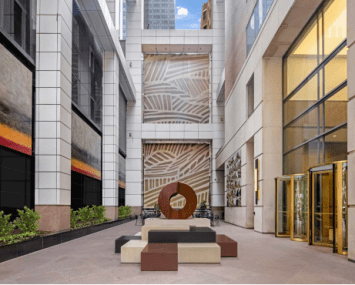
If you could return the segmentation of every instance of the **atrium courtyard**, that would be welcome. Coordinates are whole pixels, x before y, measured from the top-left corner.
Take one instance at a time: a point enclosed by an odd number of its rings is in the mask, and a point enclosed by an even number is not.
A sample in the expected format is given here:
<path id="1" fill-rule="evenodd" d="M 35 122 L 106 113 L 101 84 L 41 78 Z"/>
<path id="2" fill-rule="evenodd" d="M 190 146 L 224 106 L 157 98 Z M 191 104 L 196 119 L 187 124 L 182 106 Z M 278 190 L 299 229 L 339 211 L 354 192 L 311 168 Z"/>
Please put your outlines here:
<path id="1" fill-rule="evenodd" d="M 355 0 L 0 0 L 0 283 L 254 283 L 355 283 L 355 98 Z"/>

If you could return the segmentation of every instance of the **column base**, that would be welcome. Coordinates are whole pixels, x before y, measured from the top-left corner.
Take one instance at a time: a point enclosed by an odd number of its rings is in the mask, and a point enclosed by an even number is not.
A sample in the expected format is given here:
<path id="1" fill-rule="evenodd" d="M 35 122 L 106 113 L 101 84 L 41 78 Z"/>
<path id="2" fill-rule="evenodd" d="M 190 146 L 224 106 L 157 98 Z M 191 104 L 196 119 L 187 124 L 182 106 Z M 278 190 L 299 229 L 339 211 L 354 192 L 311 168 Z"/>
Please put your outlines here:
<path id="1" fill-rule="evenodd" d="M 132 211 L 131 216 L 135 217 L 133 216 L 137 215 L 140 216 L 138 215 L 142 214 L 142 208 L 141 206 L 137 206 L 135 207 L 131 207 Z"/>
<path id="2" fill-rule="evenodd" d="M 212 205 L 211 210 L 214 214 L 215 214 L 219 215 L 219 219 L 222 220 L 224 219 L 224 207 L 213 207 Z"/>
<path id="3" fill-rule="evenodd" d="M 38 230 L 43 231 L 56 232 L 70 229 L 70 205 L 35 205 L 35 211 L 37 211 L 41 217 L 39 221 L 39 225 Z"/>
<path id="4" fill-rule="evenodd" d="M 106 218 L 108 218 L 112 220 L 117 220 L 118 218 L 118 206 L 106 206 Z"/>

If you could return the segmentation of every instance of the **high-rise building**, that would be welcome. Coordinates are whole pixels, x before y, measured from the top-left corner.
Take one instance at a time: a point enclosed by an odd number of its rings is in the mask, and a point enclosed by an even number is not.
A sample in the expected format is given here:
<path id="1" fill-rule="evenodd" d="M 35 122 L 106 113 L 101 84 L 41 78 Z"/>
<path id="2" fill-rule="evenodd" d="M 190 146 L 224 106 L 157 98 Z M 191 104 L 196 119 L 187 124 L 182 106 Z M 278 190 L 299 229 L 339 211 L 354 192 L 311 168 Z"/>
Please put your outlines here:
<path id="1" fill-rule="evenodd" d="M 175 29 L 175 0 L 145 0 L 144 7 L 145 11 L 144 20 L 144 29 Z"/>
<path id="2" fill-rule="evenodd" d="M 213 1 L 209 0 L 205 3 L 204 1 L 203 4 L 201 14 L 201 19 L 200 28 L 203 29 L 212 29 L 212 18 L 211 14 L 212 6 L 212 2 Z"/>

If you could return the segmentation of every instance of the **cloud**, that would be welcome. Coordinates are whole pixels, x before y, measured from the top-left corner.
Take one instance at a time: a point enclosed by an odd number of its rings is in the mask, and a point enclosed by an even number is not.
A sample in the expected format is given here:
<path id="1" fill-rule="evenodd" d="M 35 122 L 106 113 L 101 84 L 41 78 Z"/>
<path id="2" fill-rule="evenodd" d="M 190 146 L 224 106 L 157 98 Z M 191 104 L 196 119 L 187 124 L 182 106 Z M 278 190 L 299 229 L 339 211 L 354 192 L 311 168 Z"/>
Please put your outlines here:
<path id="1" fill-rule="evenodd" d="M 198 22 L 201 23 L 201 19 L 199 19 Z"/>
<path id="2" fill-rule="evenodd" d="M 178 7 L 178 15 L 183 15 L 187 16 L 188 14 L 188 10 L 187 9 L 182 7 Z"/>
<path id="3" fill-rule="evenodd" d="M 189 15 L 189 13 L 188 9 L 187 9 L 183 7 L 179 6 L 178 8 L 177 6 L 177 10 L 176 19 L 181 19 Z"/>

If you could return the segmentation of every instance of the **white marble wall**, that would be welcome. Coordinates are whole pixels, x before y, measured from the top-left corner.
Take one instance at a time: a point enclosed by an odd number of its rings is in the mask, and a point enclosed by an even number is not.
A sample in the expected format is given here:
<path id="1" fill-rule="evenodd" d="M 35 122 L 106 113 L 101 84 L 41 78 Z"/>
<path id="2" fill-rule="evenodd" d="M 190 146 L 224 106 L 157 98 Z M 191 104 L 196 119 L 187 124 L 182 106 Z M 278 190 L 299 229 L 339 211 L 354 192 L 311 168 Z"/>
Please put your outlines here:
<path id="1" fill-rule="evenodd" d="M 107 207 L 113 207 L 112 211 L 108 210 L 108 215 L 112 218 L 117 218 L 117 209 L 114 208 L 118 206 L 119 154 L 118 156 L 119 142 L 119 61 L 116 53 L 112 51 L 107 51 L 104 53 L 103 76 L 103 122 L 102 133 L 103 137 L 102 178 L 103 204 Z"/>
<path id="2" fill-rule="evenodd" d="M 37 35 L 36 58 L 36 118 L 35 151 L 36 155 L 35 180 L 35 205 L 71 205 L 71 109 L 71 86 L 72 72 L 71 68 L 72 56 L 72 0 L 48 0 L 38 1 L 37 10 Z"/>

